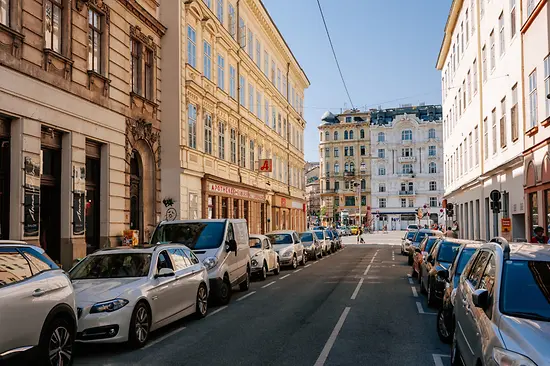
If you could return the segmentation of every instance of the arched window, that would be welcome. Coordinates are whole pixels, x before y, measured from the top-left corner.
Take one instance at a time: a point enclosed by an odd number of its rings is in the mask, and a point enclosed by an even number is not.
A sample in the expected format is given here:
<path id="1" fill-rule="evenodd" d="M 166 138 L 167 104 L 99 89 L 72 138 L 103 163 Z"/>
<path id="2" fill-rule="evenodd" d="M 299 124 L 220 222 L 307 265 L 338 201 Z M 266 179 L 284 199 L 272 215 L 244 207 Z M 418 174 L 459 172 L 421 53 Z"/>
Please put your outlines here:
<path id="1" fill-rule="evenodd" d="M 339 173 L 339 163 L 335 163 L 334 166 L 334 173 Z"/>
<path id="2" fill-rule="evenodd" d="M 350 171 L 353 172 L 355 171 L 355 165 L 352 161 L 350 164 Z"/>
<path id="3" fill-rule="evenodd" d="M 402 141 L 408 141 L 412 140 L 412 131 L 410 130 L 403 130 L 402 133 Z"/>
<path id="4" fill-rule="evenodd" d="M 338 135 L 338 131 L 334 131 L 334 140 L 337 141 L 339 137 Z"/>
<path id="5" fill-rule="evenodd" d="M 344 131 L 344 140 L 348 140 L 348 131 L 346 131 L 348 130 Z"/>
<path id="6" fill-rule="evenodd" d="M 349 170 L 349 163 L 346 162 L 345 165 L 345 172 L 348 172 Z"/>
<path id="7" fill-rule="evenodd" d="M 412 174 L 412 164 L 404 164 L 402 168 L 402 173 L 405 174 Z"/>
<path id="8" fill-rule="evenodd" d="M 378 135 L 378 137 L 377 141 L 380 142 L 385 142 L 385 133 L 381 132 L 379 132 Z"/>
<path id="9" fill-rule="evenodd" d="M 414 191 L 414 184 L 413 182 L 409 182 L 408 185 L 408 190 L 410 191 Z"/>
<path id="10" fill-rule="evenodd" d="M 380 183 L 379 186 L 379 192 L 383 193 L 384 192 L 386 191 L 386 187 L 385 183 Z"/>
<path id="11" fill-rule="evenodd" d="M 349 132 L 349 138 L 350 140 L 354 139 L 354 132 L 355 131 L 351 130 Z"/>
<path id="12" fill-rule="evenodd" d="M 431 128 L 430 130 L 429 128 L 428 137 L 430 139 L 435 139 L 436 137 L 436 133 L 435 129 Z"/>
<path id="13" fill-rule="evenodd" d="M 363 139 L 365 138 L 365 133 L 364 129 L 361 129 L 360 132 L 360 138 Z"/>
<path id="14" fill-rule="evenodd" d="M 386 175 L 386 171 L 385 167 L 382 166 L 378 168 L 378 175 L 382 176 Z"/>
<path id="15" fill-rule="evenodd" d="M 330 137 L 329 131 L 326 131 L 325 134 L 325 141 L 329 141 L 329 135 Z"/>
<path id="16" fill-rule="evenodd" d="M 431 162 L 429 165 L 429 172 L 430 174 L 434 174 L 437 173 L 437 167 L 435 162 Z"/>

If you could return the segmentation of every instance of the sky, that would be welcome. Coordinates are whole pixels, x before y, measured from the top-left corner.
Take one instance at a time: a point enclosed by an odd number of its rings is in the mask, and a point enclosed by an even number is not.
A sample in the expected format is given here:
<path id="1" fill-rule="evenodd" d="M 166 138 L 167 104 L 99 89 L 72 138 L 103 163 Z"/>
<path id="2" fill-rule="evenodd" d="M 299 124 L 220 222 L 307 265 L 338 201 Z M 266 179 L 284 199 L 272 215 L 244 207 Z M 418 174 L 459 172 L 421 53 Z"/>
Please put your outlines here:
<path id="1" fill-rule="evenodd" d="M 408 103 L 441 104 L 441 76 L 435 66 L 443 37 L 444 28 L 452 0 L 320 0 L 332 41 L 354 106 L 362 110 L 366 108 L 389 108 Z M 328 110 L 336 114 L 351 107 L 332 54 L 316 0 L 262 0 L 311 83 L 305 93 L 304 104 L 304 117 L 307 123 L 305 133 L 305 161 L 319 161 L 318 151 L 319 137 L 318 128 L 322 114 Z"/>

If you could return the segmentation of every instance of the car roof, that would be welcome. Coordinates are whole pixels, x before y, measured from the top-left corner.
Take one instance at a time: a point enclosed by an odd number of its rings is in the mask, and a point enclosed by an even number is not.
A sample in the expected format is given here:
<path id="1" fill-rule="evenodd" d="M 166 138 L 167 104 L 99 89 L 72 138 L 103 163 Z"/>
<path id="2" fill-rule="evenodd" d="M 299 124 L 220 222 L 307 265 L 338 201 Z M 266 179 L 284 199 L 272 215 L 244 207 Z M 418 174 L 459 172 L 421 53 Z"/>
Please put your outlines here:
<path id="1" fill-rule="evenodd" d="M 176 247 L 186 247 L 185 245 L 176 243 L 170 244 L 145 245 L 133 246 L 124 246 L 112 247 L 100 249 L 89 255 L 119 254 L 128 253 L 152 253 L 159 250 Z"/>
<path id="2" fill-rule="evenodd" d="M 291 234 L 297 231 L 293 230 L 274 230 L 276 231 L 272 231 L 266 234 L 266 235 L 273 234 Z"/>
<path id="3" fill-rule="evenodd" d="M 13 240 L 0 240 L 0 246 L 13 247 L 21 247 L 32 248 L 41 252 L 41 253 L 45 251 L 38 245 L 28 243 L 23 241 Z"/>
<path id="4" fill-rule="evenodd" d="M 484 244 L 483 242 L 475 241 L 474 240 L 460 239 L 448 237 L 443 237 L 442 239 L 447 242 L 451 242 L 459 244 L 475 245 L 480 246 Z"/>
<path id="5" fill-rule="evenodd" d="M 421 229 L 417 231 L 421 232 L 430 233 L 442 234 L 444 233 L 438 230 L 428 229 Z"/>
<path id="6" fill-rule="evenodd" d="M 255 238 L 262 240 L 264 239 L 268 239 L 265 235 L 261 234 L 249 234 L 249 237 L 250 239 Z"/>
<path id="7" fill-rule="evenodd" d="M 550 261 L 550 245 L 541 244 L 521 243 L 510 243 L 510 258 L 513 259 L 529 260 L 536 261 Z"/>
<path id="8" fill-rule="evenodd" d="M 158 224 L 161 225 L 178 224 L 187 223 L 208 222 L 215 222 L 224 223 L 230 219 L 198 219 L 194 220 L 180 220 L 166 221 L 162 221 Z M 232 221 L 246 221 L 243 219 L 231 219 Z"/>

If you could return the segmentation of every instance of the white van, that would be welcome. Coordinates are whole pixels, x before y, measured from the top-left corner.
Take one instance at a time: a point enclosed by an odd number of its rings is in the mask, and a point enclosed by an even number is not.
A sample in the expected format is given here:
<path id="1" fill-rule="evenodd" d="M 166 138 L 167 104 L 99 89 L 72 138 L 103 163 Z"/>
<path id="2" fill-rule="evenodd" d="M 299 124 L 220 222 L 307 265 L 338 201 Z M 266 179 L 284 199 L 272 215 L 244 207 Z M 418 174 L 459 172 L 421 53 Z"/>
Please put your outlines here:
<path id="1" fill-rule="evenodd" d="M 242 291 L 247 291 L 250 285 L 251 261 L 249 247 L 249 235 L 246 219 L 202 219 L 200 220 L 189 220 L 163 221 L 157 226 L 151 238 L 150 244 L 181 243 L 190 248 L 204 264 L 208 271 L 208 276 L 210 284 L 210 294 L 223 305 L 229 303 L 233 286 L 239 285 Z"/>

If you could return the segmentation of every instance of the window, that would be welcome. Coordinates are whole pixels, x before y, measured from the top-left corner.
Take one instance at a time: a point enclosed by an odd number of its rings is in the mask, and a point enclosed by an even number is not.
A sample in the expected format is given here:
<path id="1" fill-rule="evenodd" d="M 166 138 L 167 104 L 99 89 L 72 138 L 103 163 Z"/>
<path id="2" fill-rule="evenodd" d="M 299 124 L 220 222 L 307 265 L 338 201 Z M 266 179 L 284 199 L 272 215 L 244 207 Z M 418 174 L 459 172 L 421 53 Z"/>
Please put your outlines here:
<path id="1" fill-rule="evenodd" d="M 345 122 L 349 123 L 352 122 L 352 117 L 348 116 L 346 117 L 345 118 Z"/>
<path id="2" fill-rule="evenodd" d="M 429 200 L 430 207 L 438 207 L 438 201 L 437 197 L 430 197 Z"/>
<path id="3" fill-rule="evenodd" d="M 275 59 L 274 61 L 272 57 L 271 66 L 271 81 L 274 86 L 276 85 L 276 72 Z"/>
<path id="4" fill-rule="evenodd" d="M 240 166 L 244 168 L 245 166 L 246 168 L 246 136 L 241 134 L 240 137 L 239 145 L 240 147 L 240 157 L 239 155 L 240 162 Z"/>
<path id="5" fill-rule="evenodd" d="M 344 130 L 344 140 L 348 140 L 349 136 L 347 129 L 345 132 Z"/>
<path id="6" fill-rule="evenodd" d="M 217 6 L 216 11 L 217 17 L 221 24 L 223 25 L 224 23 L 224 0 L 217 0 Z"/>
<path id="7" fill-rule="evenodd" d="M 154 100 L 154 86 L 155 88 L 154 79 L 154 55 L 152 50 L 146 49 L 145 52 L 145 76 L 144 74 L 145 82 L 145 91 L 144 95 L 146 99 L 150 100 Z"/>
<path id="8" fill-rule="evenodd" d="M 187 63 L 191 66 L 195 68 L 196 68 L 196 33 L 195 29 L 190 26 L 188 26 L 187 33 Z"/>
<path id="9" fill-rule="evenodd" d="M 141 96 L 142 92 L 142 86 L 141 88 L 142 76 L 141 72 L 142 66 L 142 62 L 141 45 L 137 40 L 132 40 L 131 43 L 132 49 L 131 47 L 132 67 L 132 92 Z"/>
<path id="10" fill-rule="evenodd" d="M 257 117 L 261 119 L 262 112 L 261 107 L 261 94 L 258 90 L 256 93 L 256 113 Z"/>
<path id="11" fill-rule="evenodd" d="M 544 74 L 545 94 L 546 96 L 550 95 L 550 56 L 547 56 L 544 60 Z M 546 117 L 550 116 L 550 99 L 546 98 L 545 97 L 546 103 L 545 101 L 546 107 Z"/>
<path id="12" fill-rule="evenodd" d="M 492 133 L 492 150 L 493 154 L 497 154 L 497 128 L 496 113 L 496 109 L 497 108 L 493 109 L 491 113 Z"/>
<path id="13" fill-rule="evenodd" d="M 400 201 L 402 209 L 403 208 L 407 207 L 407 200 L 405 198 L 401 198 Z"/>
<path id="14" fill-rule="evenodd" d="M 482 51 L 482 77 L 484 82 L 487 81 L 487 53 L 486 48 L 487 47 L 483 46 Z"/>
<path id="15" fill-rule="evenodd" d="M 278 67 L 277 69 L 277 84 L 276 86 L 279 91 L 282 92 L 281 85 L 281 71 Z"/>
<path id="16" fill-rule="evenodd" d="M 378 158 L 385 158 L 385 149 L 378 149 Z"/>
<path id="17" fill-rule="evenodd" d="M 250 165 L 249 165 L 251 170 L 254 170 L 255 164 L 255 148 L 254 141 L 250 139 L 249 146 L 250 161 Z"/>
<path id="18" fill-rule="evenodd" d="M 473 92 L 474 94 L 477 93 L 478 84 L 478 80 L 477 73 L 478 73 L 477 66 L 477 60 L 474 60 L 473 65 L 472 71 L 473 75 L 472 79 L 473 85 Z"/>
<path id="19" fill-rule="evenodd" d="M 334 148 L 334 157 L 339 157 L 339 148 Z"/>
<path id="20" fill-rule="evenodd" d="M 341 182 L 337 181 L 336 181 L 334 185 L 334 190 L 337 191 L 338 191 L 340 187 L 339 188 L 339 183 Z"/>
<path id="21" fill-rule="evenodd" d="M 235 99 L 236 97 L 236 71 L 234 67 L 230 65 L 229 70 L 229 96 Z"/>
<path id="22" fill-rule="evenodd" d="M 247 32 L 248 32 L 247 51 L 248 54 L 253 61 L 254 57 L 254 36 L 251 29 L 249 28 Z"/>
<path id="23" fill-rule="evenodd" d="M 239 79 L 239 97 L 241 106 L 245 107 L 246 101 L 246 95 L 245 97 L 246 90 L 245 92 L 246 84 L 245 77 L 241 75 Z"/>
<path id="24" fill-rule="evenodd" d="M 360 132 L 360 138 L 363 139 L 365 138 L 365 133 L 364 129 L 361 129 Z"/>
<path id="25" fill-rule="evenodd" d="M 386 192 L 386 187 L 385 183 L 380 183 L 379 186 L 379 192 L 382 193 Z"/>
<path id="26" fill-rule="evenodd" d="M 243 48 L 246 46 L 246 27 L 244 21 L 240 16 L 239 18 L 239 28 L 238 32 L 239 42 L 240 47 Z"/>
<path id="27" fill-rule="evenodd" d="M 230 134 L 230 140 L 231 158 L 231 162 L 235 165 L 237 161 L 236 156 L 236 133 L 235 129 L 231 129 Z"/>
<path id="28" fill-rule="evenodd" d="M 261 44 L 259 39 L 256 39 L 256 64 L 261 71 Z"/>
<path id="29" fill-rule="evenodd" d="M 9 27 L 10 25 L 10 1 L 12 0 L 0 0 L 0 23 Z"/>
<path id="30" fill-rule="evenodd" d="M 330 134 L 329 131 L 326 131 L 325 134 L 325 141 L 329 141 Z"/>
<path id="31" fill-rule="evenodd" d="M 225 160 L 225 123 L 221 121 L 218 124 L 218 157 L 223 160 Z"/>
<path id="32" fill-rule="evenodd" d="M 248 107 L 249 111 L 254 112 L 254 87 L 250 82 L 248 85 L 249 98 L 248 99 Z"/>
<path id="33" fill-rule="evenodd" d="M 432 191 L 436 191 L 437 189 L 437 183 L 436 181 L 433 181 L 429 182 L 429 190 Z"/>
<path id="34" fill-rule="evenodd" d="M 484 134 L 484 159 L 487 159 L 488 157 L 489 147 L 488 132 L 489 130 L 488 125 L 488 121 L 486 117 L 483 122 Z"/>
<path id="35" fill-rule="evenodd" d="M 276 130 L 276 122 L 277 124 L 276 117 L 276 108 L 273 104 L 272 107 L 272 126 L 273 130 Z"/>
<path id="36" fill-rule="evenodd" d="M 46 8 L 45 11 L 45 48 L 53 51 L 57 53 L 62 53 L 62 0 L 44 0 Z"/>
<path id="37" fill-rule="evenodd" d="M 413 173 L 413 169 L 412 164 L 404 164 L 402 167 L 402 173 L 405 174 L 411 174 Z"/>
<path id="38" fill-rule="evenodd" d="M 386 171 L 385 167 L 382 166 L 378 168 L 378 175 L 382 176 L 386 175 Z"/>
<path id="39" fill-rule="evenodd" d="M 507 146 L 506 125 L 506 100 L 504 97 L 501 101 L 501 108 L 500 129 L 500 144 L 501 148 L 503 148 Z"/>
<path id="40" fill-rule="evenodd" d="M 379 198 L 378 202 L 379 206 L 379 208 L 386 208 L 386 198 Z"/>
<path id="41" fill-rule="evenodd" d="M 469 147 L 468 152 L 469 150 L 468 163 L 469 167 L 472 168 L 473 168 L 472 158 L 474 154 L 473 151 L 473 149 L 472 132 L 470 132 L 468 137 Z"/>
<path id="42" fill-rule="evenodd" d="M 478 166 L 479 164 L 479 131 L 478 126 L 475 126 L 474 133 L 475 131 L 475 144 L 474 142 L 475 150 L 475 155 L 474 153 L 475 159 L 475 165 Z"/>
<path id="43" fill-rule="evenodd" d="M 334 173 L 339 173 L 340 171 L 339 167 L 339 163 L 335 163 L 334 166 Z"/>
<path id="44" fill-rule="evenodd" d="M 504 19 L 504 15 L 502 12 L 499 17 L 499 34 L 500 52 L 501 57 L 504 54 L 505 50 L 505 38 Z"/>
<path id="45" fill-rule="evenodd" d="M 225 90 L 225 61 L 223 57 L 219 54 L 218 55 L 218 68 L 217 85 L 220 89 Z"/>
<path id="46" fill-rule="evenodd" d="M 490 32 L 490 48 L 491 46 L 490 53 L 490 62 L 491 62 L 490 66 L 491 70 L 495 69 L 496 65 L 496 50 L 494 30 Z"/>
<path id="47" fill-rule="evenodd" d="M 377 141 L 380 142 L 385 142 L 385 134 L 383 132 L 379 132 L 377 136 Z"/>
<path id="48" fill-rule="evenodd" d="M 287 78 L 284 74 L 282 77 L 282 93 L 285 98 L 288 99 L 287 86 Z"/>
<path id="49" fill-rule="evenodd" d="M 204 125 L 204 152 L 208 154 L 212 154 L 212 118 L 210 114 L 205 114 Z"/>
<path id="50" fill-rule="evenodd" d="M 434 174 L 437 173 L 437 166 L 435 162 L 431 162 L 429 165 L 429 172 L 430 174 Z"/>
<path id="51" fill-rule="evenodd" d="M 346 196 L 345 199 L 345 206 L 355 206 L 355 196 Z"/>
<path id="52" fill-rule="evenodd" d="M 516 15 L 516 1 L 514 0 L 510 0 L 510 9 L 511 7 L 510 14 L 510 24 L 511 40 L 515 35 L 517 30 Z"/>
<path id="53" fill-rule="evenodd" d="M 467 264 L 470 268 L 468 273 L 466 279 L 476 289 L 480 280 L 481 274 L 482 276 L 483 271 L 487 264 L 489 259 L 490 253 L 486 251 L 482 251 L 475 257 L 470 260 L 471 264 Z"/>
<path id="54" fill-rule="evenodd" d="M 92 8 L 89 8 L 88 15 L 88 70 L 101 74 L 102 72 L 102 18 L 101 14 Z M 3 7 L 2 3 L 10 0 L 0 0 L 0 9 L 2 8 Z M 0 24 L 1 22 L 2 10 L 0 10 Z"/>
<path id="55" fill-rule="evenodd" d="M 196 107 L 192 104 L 188 104 L 188 141 L 189 147 L 196 149 L 196 138 L 197 140 L 196 131 L 197 133 L 196 128 L 197 111 Z"/>
<path id="56" fill-rule="evenodd" d="M 264 50 L 264 73 L 269 79 L 269 55 L 267 51 L 268 50 Z"/>
<path id="57" fill-rule="evenodd" d="M 330 150 L 329 148 L 325 148 L 325 158 L 331 157 L 330 156 Z"/>
<path id="58" fill-rule="evenodd" d="M 354 139 L 354 132 L 355 131 L 351 130 L 349 132 L 349 139 L 352 140 Z"/>
<path id="59" fill-rule="evenodd" d="M 428 138 L 431 139 L 435 139 L 436 137 L 436 133 L 435 129 L 431 128 L 430 130 L 429 128 L 428 134 Z"/>
<path id="60" fill-rule="evenodd" d="M 351 146 L 349 148 L 349 156 L 354 156 L 354 148 L 355 147 Z"/>
<path id="61" fill-rule="evenodd" d="M 338 131 L 334 131 L 333 138 L 334 141 L 337 141 L 339 137 Z"/>
<path id="62" fill-rule="evenodd" d="M 401 151 L 401 156 L 404 157 L 411 157 L 413 156 L 412 152 L 412 148 L 403 148 Z"/>
<path id="63" fill-rule="evenodd" d="M 203 0 L 207 7 L 210 8 L 211 8 L 211 0 Z"/>
<path id="64" fill-rule="evenodd" d="M 535 6 L 538 2 L 539 1 L 531 0 L 527 0 L 527 16 L 530 16 L 533 12 L 535 8 Z"/>
<path id="65" fill-rule="evenodd" d="M 360 146 L 360 154 L 361 156 L 365 156 L 366 154 L 366 147 L 364 146 Z"/>
<path id="66" fill-rule="evenodd" d="M 410 130 L 403 130 L 401 134 L 402 141 L 411 141 L 412 139 L 412 131 Z"/>
<path id="67" fill-rule="evenodd" d="M 211 46 L 207 41 L 203 41 L 203 49 L 204 53 L 203 58 L 203 65 L 204 71 L 203 69 L 204 76 L 210 80 L 211 80 Z"/>
<path id="68" fill-rule="evenodd" d="M 17 283 L 24 280 L 24 279 L 32 277 L 31 269 L 28 262 L 22 254 L 14 250 L 6 248 L 7 249 L 0 249 L 0 269 L 3 274 L 2 278 L 0 281 L 0 288 L 8 285 Z"/>
<path id="69" fill-rule="evenodd" d="M 536 126 L 538 121 L 537 122 L 538 117 L 537 98 L 537 74 L 535 69 L 529 76 L 529 112 L 530 110 L 529 117 L 529 127 L 532 128 Z"/>
<path id="70" fill-rule="evenodd" d="M 469 41 L 470 32 L 469 21 L 469 11 L 468 7 L 465 11 L 465 25 L 466 39 L 466 43 L 470 42 Z"/>
<path id="71" fill-rule="evenodd" d="M 510 113 L 511 115 L 511 135 L 512 141 L 516 141 L 518 138 L 518 101 L 517 88 L 517 84 L 512 87 L 512 105 Z"/>
<path id="72" fill-rule="evenodd" d="M 264 94 L 264 103 L 265 109 L 264 107 L 265 122 L 268 127 L 269 125 L 269 102 L 265 96 Z"/>
<path id="73" fill-rule="evenodd" d="M 232 4 L 228 4 L 228 29 L 230 34 L 232 38 L 236 39 L 236 22 L 235 9 Z"/>
<path id="74" fill-rule="evenodd" d="M 435 157 L 436 155 L 436 146 L 429 146 L 428 149 L 428 156 L 430 156 Z"/>

